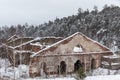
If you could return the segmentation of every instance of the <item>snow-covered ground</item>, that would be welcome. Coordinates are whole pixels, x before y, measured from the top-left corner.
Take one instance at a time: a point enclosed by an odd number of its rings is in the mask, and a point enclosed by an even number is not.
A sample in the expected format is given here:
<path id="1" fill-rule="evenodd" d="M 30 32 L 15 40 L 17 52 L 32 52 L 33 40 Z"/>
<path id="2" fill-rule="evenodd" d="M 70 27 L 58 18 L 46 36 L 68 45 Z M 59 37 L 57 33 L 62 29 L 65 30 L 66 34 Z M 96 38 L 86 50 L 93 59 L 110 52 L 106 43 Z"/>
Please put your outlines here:
<path id="1" fill-rule="evenodd" d="M 120 70 L 112 70 L 100 68 L 96 69 L 95 69 L 92 74 L 92 76 L 89 76 L 84 79 L 86 80 L 120 80 Z"/>
<path id="2" fill-rule="evenodd" d="M 8 59 L 1 59 L 0 57 L 0 68 L 5 67 L 11 66 L 10 65 L 10 63 Z"/>
<path id="3" fill-rule="evenodd" d="M 10 62 L 9 63 L 8 59 L 1 59 L 0 57 L 0 78 L 2 78 L 12 80 L 15 78 L 15 79 L 19 79 L 23 77 L 26 78 L 30 77 L 29 76 L 29 67 L 25 65 L 20 65 L 17 67 L 11 67 Z"/>
<path id="4" fill-rule="evenodd" d="M 1 59 L 0 57 L 0 79 L 3 78 L 1 79 L 5 78 L 3 79 L 13 80 L 15 78 L 17 80 L 76 80 L 75 78 L 70 76 L 66 77 L 51 77 L 46 79 L 41 77 L 33 78 L 29 78 L 29 67 L 25 65 L 20 65 L 17 67 L 11 67 L 11 66 L 8 60 L 6 59 Z M 93 76 L 88 76 L 84 79 L 87 80 L 120 80 L 120 70 L 112 70 L 100 68 L 97 69 L 95 69 L 94 72 L 93 70 L 91 75 Z"/>
<path id="5" fill-rule="evenodd" d="M 120 75 L 107 75 L 105 76 L 90 76 L 84 79 L 87 80 L 120 80 Z"/>
<path id="6" fill-rule="evenodd" d="M 120 75 L 120 70 L 112 70 L 100 68 L 97 69 L 95 69 L 92 74 L 92 76 L 107 75 Z"/>
<path id="7" fill-rule="evenodd" d="M 86 80 L 120 80 L 120 75 L 108 75 L 104 76 L 89 76 L 84 79 Z M 31 78 L 32 79 L 28 78 L 30 79 L 22 79 L 25 80 L 77 80 L 75 78 L 71 78 L 67 77 L 69 78 L 65 77 L 67 78 L 55 78 L 45 79 L 33 78 L 35 79 Z"/>
<path id="8" fill-rule="evenodd" d="M 45 79 L 35 78 L 23 79 L 24 80 L 77 80 L 75 78 L 65 77 L 63 78 L 55 78 Z"/>
<path id="9" fill-rule="evenodd" d="M 88 76 L 84 79 L 87 80 L 120 80 L 120 70 L 112 70 L 100 68 L 97 68 L 99 69 L 95 69 L 92 73 L 92 76 Z M 60 77 L 58 78 L 52 78 L 46 79 L 40 78 L 36 78 L 22 79 L 25 80 L 77 80 L 73 77 L 63 77 L 65 78 Z"/>

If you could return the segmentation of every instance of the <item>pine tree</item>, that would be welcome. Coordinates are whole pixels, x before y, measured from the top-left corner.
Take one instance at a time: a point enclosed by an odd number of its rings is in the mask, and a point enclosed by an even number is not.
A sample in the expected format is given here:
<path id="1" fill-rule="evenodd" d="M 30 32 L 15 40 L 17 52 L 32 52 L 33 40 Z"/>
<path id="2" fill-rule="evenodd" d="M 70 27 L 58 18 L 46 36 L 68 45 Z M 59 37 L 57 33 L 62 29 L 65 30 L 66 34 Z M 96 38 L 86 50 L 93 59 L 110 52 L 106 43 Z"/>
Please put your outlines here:
<path id="1" fill-rule="evenodd" d="M 86 76 L 86 75 L 84 71 L 83 67 L 80 67 L 76 73 L 76 79 L 79 80 L 83 80 Z"/>

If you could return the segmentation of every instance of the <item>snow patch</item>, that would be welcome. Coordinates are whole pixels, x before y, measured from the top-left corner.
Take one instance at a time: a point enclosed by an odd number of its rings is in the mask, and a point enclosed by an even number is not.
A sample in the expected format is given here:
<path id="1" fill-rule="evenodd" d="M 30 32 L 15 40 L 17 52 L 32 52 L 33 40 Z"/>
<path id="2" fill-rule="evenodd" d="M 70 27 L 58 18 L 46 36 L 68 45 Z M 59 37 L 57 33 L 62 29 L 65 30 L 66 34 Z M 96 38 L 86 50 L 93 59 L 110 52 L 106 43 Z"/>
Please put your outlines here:
<path id="1" fill-rule="evenodd" d="M 30 43 L 30 45 L 37 46 L 43 47 L 42 46 L 40 43 L 41 42 L 37 42 L 35 43 Z"/>
<path id="2" fill-rule="evenodd" d="M 75 52 L 83 52 L 83 49 L 80 47 L 82 46 L 78 47 L 75 46 L 73 50 Z"/>

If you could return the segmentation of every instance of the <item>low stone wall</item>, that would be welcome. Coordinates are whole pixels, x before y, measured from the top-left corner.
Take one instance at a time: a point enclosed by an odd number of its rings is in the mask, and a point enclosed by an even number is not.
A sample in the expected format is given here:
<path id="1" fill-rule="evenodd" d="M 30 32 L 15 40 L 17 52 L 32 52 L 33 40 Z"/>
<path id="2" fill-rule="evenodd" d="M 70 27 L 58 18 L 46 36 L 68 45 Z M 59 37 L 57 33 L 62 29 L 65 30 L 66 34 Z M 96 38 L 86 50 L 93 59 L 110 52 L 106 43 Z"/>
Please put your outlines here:
<path id="1" fill-rule="evenodd" d="M 120 69 L 120 56 L 118 55 L 114 56 L 112 56 L 102 57 L 101 67 L 104 68 L 111 69 L 115 70 Z"/>

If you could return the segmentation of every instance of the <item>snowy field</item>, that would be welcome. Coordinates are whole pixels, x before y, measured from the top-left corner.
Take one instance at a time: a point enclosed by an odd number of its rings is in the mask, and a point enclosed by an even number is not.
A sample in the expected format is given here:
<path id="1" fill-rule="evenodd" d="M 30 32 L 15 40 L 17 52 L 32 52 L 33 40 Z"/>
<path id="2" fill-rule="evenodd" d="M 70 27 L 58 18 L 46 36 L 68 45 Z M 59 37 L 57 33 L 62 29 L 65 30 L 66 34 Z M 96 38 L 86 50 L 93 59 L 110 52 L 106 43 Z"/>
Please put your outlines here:
<path id="1" fill-rule="evenodd" d="M 88 77 L 84 80 L 120 80 L 120 75 L 108 75 L 104 76 L 94 76 Z"/>
<path id="2" fill-rule="evenodd" d="M 26 80 L 77 80 L 74 78 L 69 78 L 65 77 L 67 78 L 57 78 L 45 79 L 37 79 L 33 78 L 35 79 L 29 79 L 31 78 L 27 79 L 23 79 Z"/>
<path id="3" fill-rule="evenodd" d="M 85 78 L 85 80 L 120 80 L 120 75 L 108 75 L 104 76 L 90 76 Z M 57 78 L 45 79 L 37 79 L 33 78 L 35 79 L 23 79 L 26 80 L 77 80 L 74 78 Z"/>

